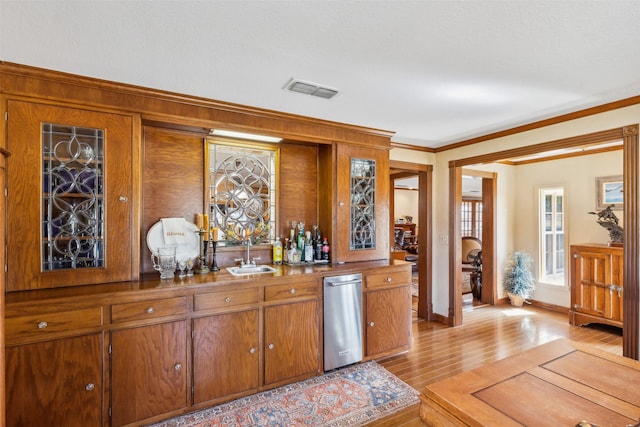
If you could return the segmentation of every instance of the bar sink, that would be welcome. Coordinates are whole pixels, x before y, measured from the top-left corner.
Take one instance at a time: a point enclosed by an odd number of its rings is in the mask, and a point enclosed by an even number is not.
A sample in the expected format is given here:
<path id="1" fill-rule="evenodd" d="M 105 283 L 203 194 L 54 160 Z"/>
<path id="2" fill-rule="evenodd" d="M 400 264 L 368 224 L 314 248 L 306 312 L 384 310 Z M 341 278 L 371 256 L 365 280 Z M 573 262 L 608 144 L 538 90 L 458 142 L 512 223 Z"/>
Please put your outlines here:
<path id="1" fill-rule="evenodd" d="M 271 266 L 265 265 L 258 265 L 256 266 L 248 266 L 250 267 L 245 266 L 227 267 L 227 269 L 232 275 L 237 276 L 248 275 L 252 274 L 269 273 L 276 272 L 277 270 Z"/>

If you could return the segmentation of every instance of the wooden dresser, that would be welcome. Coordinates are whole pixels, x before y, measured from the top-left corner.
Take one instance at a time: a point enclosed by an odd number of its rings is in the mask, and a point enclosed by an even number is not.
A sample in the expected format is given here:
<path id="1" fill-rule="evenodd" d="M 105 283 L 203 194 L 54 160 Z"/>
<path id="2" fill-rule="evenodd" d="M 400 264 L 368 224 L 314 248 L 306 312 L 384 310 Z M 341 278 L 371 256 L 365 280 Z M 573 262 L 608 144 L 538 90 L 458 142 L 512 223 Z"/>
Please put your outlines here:
<path id="1" fill-rule="evenodd" d="M 571 245 L 571 305 L 569 313 L 571 325 L 582 325 L 590 323 L 600 323 L 619 327 L 623 327 L 623 297 L 624 293 L 623 272 L 623 248 L 595 244 Z"/>

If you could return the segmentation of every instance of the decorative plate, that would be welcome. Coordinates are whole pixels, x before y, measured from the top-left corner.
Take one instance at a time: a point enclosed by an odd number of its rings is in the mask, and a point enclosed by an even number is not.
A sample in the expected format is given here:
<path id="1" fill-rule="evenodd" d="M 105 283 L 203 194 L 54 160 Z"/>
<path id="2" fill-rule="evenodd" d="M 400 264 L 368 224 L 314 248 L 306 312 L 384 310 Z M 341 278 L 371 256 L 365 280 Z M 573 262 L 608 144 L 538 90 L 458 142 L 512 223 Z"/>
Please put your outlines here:
<path id="1" fill-rule="evenodd" d="M 185 260 L 189 258 L 195 258 L 199 256 L 200 252 L 200 246 L 199 235 L 195 232 L 199 231 L 196 225 L 185 220 L 186 237 L 185 238 L 186 242 L 181 244 L 176 245 L 176 261 Z M 163 234 L 162 221 L 157 221 L 149 230 L 147 234 L 146 240 L 148 248 L 152 253 L 157 253 L 158 248 L 165 246 Z"/>

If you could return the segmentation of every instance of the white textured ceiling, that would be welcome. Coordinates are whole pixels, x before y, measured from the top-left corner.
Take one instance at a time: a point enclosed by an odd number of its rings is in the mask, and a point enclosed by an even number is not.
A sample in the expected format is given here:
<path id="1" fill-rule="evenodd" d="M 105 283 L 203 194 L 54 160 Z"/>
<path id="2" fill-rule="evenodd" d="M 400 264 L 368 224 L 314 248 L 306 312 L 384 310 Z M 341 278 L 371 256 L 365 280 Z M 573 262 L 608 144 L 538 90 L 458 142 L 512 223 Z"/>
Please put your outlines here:
<path id="1" fill-rule="evenodd" d="M 336 121 L 394 131 L 393 141 L 434 147 L 640 94 L 640 1 L 610 0 L 584 1 L 392 1 L 263 1 L 63 0 L 0 0 L 0 60 L 18 63 Z M 282 91 L 282 87 L 293 77 L 333 87 L 341 92 L 331 100 Z"/>

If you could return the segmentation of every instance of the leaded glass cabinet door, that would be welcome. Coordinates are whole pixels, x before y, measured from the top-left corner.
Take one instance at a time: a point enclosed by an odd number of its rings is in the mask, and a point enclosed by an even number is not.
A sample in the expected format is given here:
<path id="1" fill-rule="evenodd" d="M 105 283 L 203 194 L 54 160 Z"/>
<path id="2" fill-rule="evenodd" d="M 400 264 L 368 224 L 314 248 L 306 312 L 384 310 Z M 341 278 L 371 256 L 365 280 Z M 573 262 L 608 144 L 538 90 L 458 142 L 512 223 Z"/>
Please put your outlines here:
<path id="1" fill-rule="evenodd" d="M 7 161 L 8 186 L 7 209 L 8 240 L 7 290 L 23 290 L 128 280 L 132 279 L 132 204 L 132 118 L 128 116 L 66 108 L 19 101 L 8 101 L 8 149 L 16 152 Z"/>
<path id="2" fill-rule="evenodd" d="M 384 150 L 342 145 L 337 147 L 337 219 L 335 229 L 333 247 L 333 262 L 345 262 L 384 259 L 389 257 L 389 200 L 388 151 Z"/>

